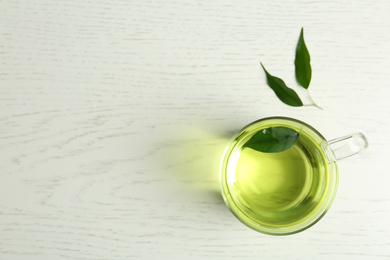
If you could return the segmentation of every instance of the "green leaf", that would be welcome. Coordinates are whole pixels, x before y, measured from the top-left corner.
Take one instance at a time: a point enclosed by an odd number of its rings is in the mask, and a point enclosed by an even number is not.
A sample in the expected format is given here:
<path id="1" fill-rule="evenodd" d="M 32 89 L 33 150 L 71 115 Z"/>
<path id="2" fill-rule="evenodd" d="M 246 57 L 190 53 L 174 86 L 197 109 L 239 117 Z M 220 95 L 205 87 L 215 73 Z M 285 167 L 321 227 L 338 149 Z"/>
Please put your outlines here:
<path id="1" fill-rule="evenodd" d="M 275 153 L 284 151 L 288 149 L 294 145 L 297 141 L 299 137 L 299 133 L 292 129 L 285 127 L 272 127 L 264 129 L 259 131 L 255 134 L 245 143 L 243 147 L 253 148 L 254 150 L 266 153 Z"/>
<path id="2" fill-rule="evenodd" d="M 295 72 L 296 78 L 298 82 L 303 88 L 308 89 L 308 88 L 310 84 L 312 73 L 312 71 L 310 63 L 310 55 L 306 46 L 303 35 L 304 33 L 302 27 L 296 50 L 295 65 Z"/>
<path id="3" fill-rule="evenodd" d="M 287 87 L 283 80 L 279 78 L 275 77 L 268 73 L 268 72 L 264 67 L 262 63 L 260 63 L 265 73 L 266 73 L 267 83 L 272 90 L 273 88 L 273 90 L 279 99 L 286 104 L 292 106 L 302 106 L 303 104 L 301 100 L 297 94 L 293 89 Z"/>

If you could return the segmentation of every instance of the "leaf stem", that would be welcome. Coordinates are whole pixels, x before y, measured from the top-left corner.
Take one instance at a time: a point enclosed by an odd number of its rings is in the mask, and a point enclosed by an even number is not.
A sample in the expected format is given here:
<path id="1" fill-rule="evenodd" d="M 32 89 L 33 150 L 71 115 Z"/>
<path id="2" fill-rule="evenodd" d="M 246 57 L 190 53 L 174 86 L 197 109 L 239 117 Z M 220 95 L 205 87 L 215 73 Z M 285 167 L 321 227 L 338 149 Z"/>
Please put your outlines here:
<path id="1" fill-rule="evenodd" d="M 310 99 L 312 103 L 313 104 L 305 105 L 303 106 L 314 106 L 322 110 L 323 110 L 323 108 L 319 106 L 315 103 L 307 89 L 306 90 L 307 94 Z"/>
<path id="2" fill-rule="evenodd" d="M 313 104 L 303 105 L 304 106 L 313 106 L 319 108 L 319 109 L 324 110 L 323 108 L 314 103 Z"/>

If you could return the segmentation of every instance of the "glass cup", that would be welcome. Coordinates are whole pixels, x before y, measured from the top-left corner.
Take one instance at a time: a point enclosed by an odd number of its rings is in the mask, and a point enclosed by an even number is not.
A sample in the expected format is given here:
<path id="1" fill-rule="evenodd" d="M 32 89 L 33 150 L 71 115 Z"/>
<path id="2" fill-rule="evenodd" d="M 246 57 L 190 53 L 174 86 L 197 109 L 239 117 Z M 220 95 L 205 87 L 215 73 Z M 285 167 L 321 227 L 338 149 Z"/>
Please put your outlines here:
<path id="1" fill-rule="evenodd" d="M 368 144 L 366 137 L 361 133 L 354 134 L 328 141 L 316 130 L 308 124 L 295 119 L 284 117 L 270 117 L 253 122 L 245 127 L 235 135 L 225 151 L 221 164 L 220 181 L 222 195 L 226 204 L 233 214 L 243 223 L 254 230 L 271 235 L 284 235 L 293 234 L 304 230 L 315 224 L 326 214 L 334 199 L 338 184 L 338 174 L 337 161 L 355 154 L 367 148 Z M 299 135 L 297 143 L 287 150 L 277 153 L 264 153 L 243 146 L 253 135 L 262 130 L 271 127 L 287 127 L 296 131 Z"/>

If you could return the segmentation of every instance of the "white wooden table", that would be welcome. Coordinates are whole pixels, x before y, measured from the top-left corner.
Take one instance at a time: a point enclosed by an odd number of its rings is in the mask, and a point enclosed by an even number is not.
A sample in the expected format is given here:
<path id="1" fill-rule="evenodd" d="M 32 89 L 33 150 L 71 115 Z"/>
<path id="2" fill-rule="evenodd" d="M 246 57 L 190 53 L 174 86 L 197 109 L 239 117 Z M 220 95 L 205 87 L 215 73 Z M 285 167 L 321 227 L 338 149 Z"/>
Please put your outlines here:
<path id="1" fill-rule="evenodd" d="M 23 1 L 0 1 L 0 260 L 35 259 L 349 259 L 390 259 L 390 174 L 389 170 L 390 126 L 389 82 L 390 2 L 386 0 L 368 1 L 199 1 L 107 1 L 51 1 L 47 0 Z M 233 133 L 253 120 L 274 115 L 295 117 L 312 125 L 330 139 L 359 131 L 365 133 L 370 143 L 369 150 L 339 163 L 340 177 L 338 194 L 330 211 L 317 225 L 297 235 L 276 237 L 255 232 L 239 222 L 226 207 L 219 192 L 219 163 L 224 149 Z M 298 89 L 294 77 L 295 48 L 301 27 L 305 27 L 305 39 L 312 58 L 313 76 L 309 90 L 313 98 L 324 110 L 313 107 L 294 108 L 281 103 L 265 83 L 265 76 L 259 64 L 260 60 L 271 73 L 284 79 L 291 88 Z"/>

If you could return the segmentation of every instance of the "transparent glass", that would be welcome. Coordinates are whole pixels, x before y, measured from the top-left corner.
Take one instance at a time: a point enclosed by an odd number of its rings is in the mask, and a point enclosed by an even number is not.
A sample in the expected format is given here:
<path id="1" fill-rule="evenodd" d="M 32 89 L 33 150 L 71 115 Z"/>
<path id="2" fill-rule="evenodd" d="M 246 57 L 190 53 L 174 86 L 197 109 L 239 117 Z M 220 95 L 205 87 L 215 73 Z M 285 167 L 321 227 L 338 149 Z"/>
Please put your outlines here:
<path id="1" fill-rule="evenodd" d="M 338 184 L 338 175 L 337 160 L 345 158 L 360 152 L 369 146 L 367 140 L 363 134 L 359 133 L 327 141 L 319 132 L 309 125 L 296 119 L 284 117 L 271 117 L 256 121 L 245 127 L 235 135 L 226 149 L 221 163 L 220 182 L 222 195 L 226 204 L 231 211 L 242 223 L 255 230 L 266 234 L 277 235 L 284 235 L 293 234 L 304 230 L 313 225 L 325 215 L 334 200 Z M 244 147 L 245 143 L 256 133 L 266 128 L 279 126 L 291 128 L 299 133 L 298 143 L 284 152 L 270 154 L 258 152 Z"/>

